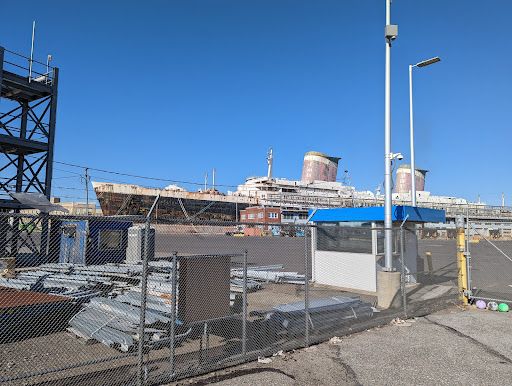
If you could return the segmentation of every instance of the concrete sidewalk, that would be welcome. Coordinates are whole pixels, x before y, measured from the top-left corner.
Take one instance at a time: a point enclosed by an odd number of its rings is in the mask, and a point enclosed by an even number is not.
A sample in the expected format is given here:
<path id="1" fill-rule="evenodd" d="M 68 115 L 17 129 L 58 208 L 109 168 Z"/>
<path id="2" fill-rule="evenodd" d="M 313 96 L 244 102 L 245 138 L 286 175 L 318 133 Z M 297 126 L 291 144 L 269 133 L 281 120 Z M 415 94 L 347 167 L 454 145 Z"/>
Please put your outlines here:
<path id="1" fill-rule="evenodd" d="M 468 384 L 477 385 L 498 384 L 503 385 L 512 384 L 512 313 L 504 313 L 460 307 L 446 310 L 414 320 L 410 326 L 388 325 L 343 337 L 340 343 L 332 344 L 326 343 L 272 357 L 272 362 L 268 364 L 253 362 L 175 383 L 181 385 L 193 384 L 200 385 L 212 384 L 219 385 L 355 385 L 394 385 L 401 384 L 434 385 Z"/>

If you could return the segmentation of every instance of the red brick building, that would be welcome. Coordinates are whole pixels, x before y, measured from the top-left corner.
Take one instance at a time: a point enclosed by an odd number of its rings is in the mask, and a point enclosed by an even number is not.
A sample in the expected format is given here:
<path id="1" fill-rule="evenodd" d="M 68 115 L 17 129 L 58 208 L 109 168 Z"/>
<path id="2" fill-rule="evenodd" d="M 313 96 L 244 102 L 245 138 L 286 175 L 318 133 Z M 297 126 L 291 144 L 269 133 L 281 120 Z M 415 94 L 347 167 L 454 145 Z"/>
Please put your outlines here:
<path id="1" fill-rule="evenodd" d="M 249 207 L 244 210 L 240 211 L 240 221 L 243 223 L 255 223 L 268 224 L 281 223 L 281 212 L 280 208 L 264 207 Z M 254 227 L 258 227 L 262 230 L 268 230 L 272 228 L 270 225 L 258 225 Z"/>

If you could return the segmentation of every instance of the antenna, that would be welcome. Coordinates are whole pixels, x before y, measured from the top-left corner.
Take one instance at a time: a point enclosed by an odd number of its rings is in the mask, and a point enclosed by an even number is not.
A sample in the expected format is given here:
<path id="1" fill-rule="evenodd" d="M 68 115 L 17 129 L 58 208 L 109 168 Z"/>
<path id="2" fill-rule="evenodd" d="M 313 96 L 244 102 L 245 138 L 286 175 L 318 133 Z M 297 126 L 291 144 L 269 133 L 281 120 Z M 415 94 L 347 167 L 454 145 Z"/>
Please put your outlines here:
<path id="1" fill-rule="evenodd" d="M 33 58 L 34 43 L 35 31 L 35 21 L 33 21 L 32 41 L 31 46 L 31 53 L 29 67 L 29 83 L 31 82 L 31 78 Z"/>

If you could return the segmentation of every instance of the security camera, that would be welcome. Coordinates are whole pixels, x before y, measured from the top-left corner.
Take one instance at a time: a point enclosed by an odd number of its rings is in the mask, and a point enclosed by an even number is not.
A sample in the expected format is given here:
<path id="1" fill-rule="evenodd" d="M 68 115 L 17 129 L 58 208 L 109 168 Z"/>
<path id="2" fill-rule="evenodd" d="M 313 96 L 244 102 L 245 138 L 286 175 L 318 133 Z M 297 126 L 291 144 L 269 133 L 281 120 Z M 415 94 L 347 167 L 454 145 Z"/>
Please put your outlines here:
<path id="1" fill-rule="evenodd" d="M 385 35 L 386 39 L 391 39 L 389 40 L 394 41 L 398 35 L 398 26 L 396 25 L 387 25 L 385 28 Z"/>
<path id="2" fill-rule="evenodd" d="M 400 161 L 404 158 L 402 154 L 400 153 L 398 154 L 397 155 L 397 159 Z"/>

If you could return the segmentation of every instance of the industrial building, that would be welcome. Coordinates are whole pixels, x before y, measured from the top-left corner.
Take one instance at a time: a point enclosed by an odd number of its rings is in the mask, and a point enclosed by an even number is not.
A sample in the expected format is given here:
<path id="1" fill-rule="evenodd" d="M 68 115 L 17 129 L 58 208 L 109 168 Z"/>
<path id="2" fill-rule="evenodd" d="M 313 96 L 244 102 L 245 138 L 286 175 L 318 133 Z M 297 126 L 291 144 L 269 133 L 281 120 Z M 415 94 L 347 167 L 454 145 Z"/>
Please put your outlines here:
<path id="1" fill-rule="evenodd" d="M 58 204 L 69 211 L 67 213 L 63 211 L 53 211 L 49 214 L 60 215 L 80 215 L 99 216 L 103 216 L 102 210 L 93 203 L 88 204 L 84 202 L 61 202 L 60 198 L 52 197 L 49 202 L 53 203 Z M 40 211 L 37 209 L 22 209 L 20 213 L 31 214 L 39 214 Z M 87 212 L 87 205 L 89 210 Z"/>
<path id="2" fill-rule="evenodd" d="M 281 223 L 281 209 L 273 207 L 250 207 L 240 211 L 240 221 L 244 223 L 277 224 Z M 244 233 L 248 235 L 261 235 L 261 231 L 267 231 L 272 229 L 272 225 L 256 225 L 244 228 Z"/>

